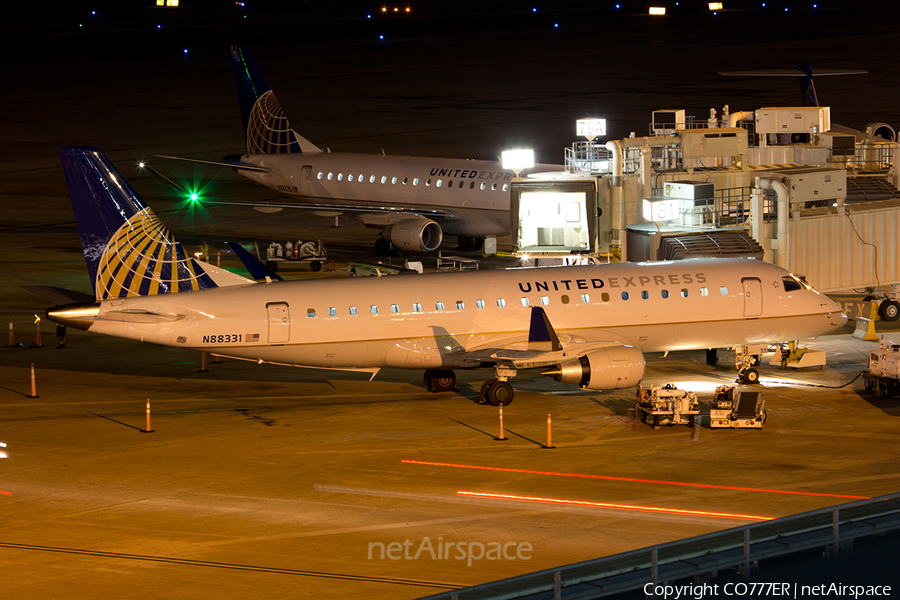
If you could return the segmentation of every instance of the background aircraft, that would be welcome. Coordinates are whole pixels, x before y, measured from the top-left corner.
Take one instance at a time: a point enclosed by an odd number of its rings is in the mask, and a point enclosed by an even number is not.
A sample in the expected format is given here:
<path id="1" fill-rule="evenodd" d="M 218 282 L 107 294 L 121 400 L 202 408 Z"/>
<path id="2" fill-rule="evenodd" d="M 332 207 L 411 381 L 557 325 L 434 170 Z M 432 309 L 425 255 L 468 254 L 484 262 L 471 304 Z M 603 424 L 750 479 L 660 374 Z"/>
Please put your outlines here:
<path id="1" fill-rule="evenodd" d="M 734 77 L 796 77 L 800 86 L 801 106 L 808 107 L 818 107 L 819 103 L 814 82 L 812 66 L 807 63 L 798 63 L 791 69 L 774 69 L 735 71 L 720 71 L 719 75 Z M 831 131 L 855 136 L 858 142 L 864 142 L 869 135 L 888 141 L 895 141 L 896 133 L 893 127 L 883 122 L 872 122 L 867 124 L 863 130 L 858 130 L 842 125 L 832 123 Z M 831 69 L 817 69 L 815 75 L 820 76 L 864 75 L 869 73 L 865 70 Z"/>
<path id="2" fill-rule="evenodd" d="M 847 323 L 840 307 L 777 266 L 752 260 L 704 260 L 427 274 L 407 277 L 353 278 L 255 283 L 232 275 L 230 279 L 187 256 L 165 227 L 98 149 L 62 148 L 60 153 L 96 300 L 48 309 L 49 320 L 84 330 L 169 346 L 206 351 L 216 355 L 276 364 L 377 373 L 381 367 L 421 369 L 430 391 L 448 391 L 455 388 L 455 368 L 492 368 L 496 376 L 481 387 L 484 402 L 509 405 L 514 393 L 508 381 L 519 369 L 552 367 L 542 373 L 587 389 L 606 390 L 638 385 L 644 375 L 644 352 L 783 342 L 827 333 Z"/>
<path id="3" fill-rule="evenodd" d="M 249 49 L 233 45 L 231 52 L 243 120 L 246 154 L 221 161 L 204 161 L 167 156 L 161 157 L 230 167 L 250 179 L 270 188 L 301 200 L 255 202 L 250 205 L 265 210 L 303 208 L 330 215 L 347 214 L 381 230 L 382 236 L 375 245 L 379 254 L 386 255 L 390 244 L 403 250 L 428 252 L 438 249 L 444 234 L 457 235 L 459 248 L 472 250 L 478 248 L 485 238 L 509 234 L 509 185 L 514 173 L 497 161 L 343 153 L 324 151 L 295 132 Z M 562 165 L 534 165 L 521 173 L 565 170 Z"/>

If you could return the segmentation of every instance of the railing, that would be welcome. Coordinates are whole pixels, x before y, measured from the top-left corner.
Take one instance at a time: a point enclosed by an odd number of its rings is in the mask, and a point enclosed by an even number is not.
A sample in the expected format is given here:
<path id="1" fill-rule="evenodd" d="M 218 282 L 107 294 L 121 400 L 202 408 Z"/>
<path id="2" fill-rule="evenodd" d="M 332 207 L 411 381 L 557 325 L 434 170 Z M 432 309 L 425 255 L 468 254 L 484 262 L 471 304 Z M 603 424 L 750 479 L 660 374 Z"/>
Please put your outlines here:
<path id="1" fill-rule="evenodd" d="M 572 173 L 580 172 L 599 173 L 609 173 L 612 159 L 612 152 L 603 145 L 596 144 L 592 142 L 574 142 L 571 148 L 565 148 L 565 163 L 567 172 Z"/>
<path id="2" fill-rule="evenodd" d="M 828 166 L 835 168 L 842 168 L 858 174 L 883 174 L 889 171 L 893 163 L 895 143 L 891 142 L 878 142 L 869 144 L 857 144 L 855 151 L 852 155 L 836 155 L 834 151 L 829 153 Z"/>
<path id="3" fill-rule="evenodd" d="M 427 597 L 421 600 L 494 600 L 532 597 L 540 593 L 544 599 L 550 592 L 555 600 L 565 597 L 600 597 L 640 589 L 646 584 L 712 574 L 721 569 L 734 568 L 746 576 L 752 563 L 817 548 L 827 548 L 837 555 L 843 544 L 862 537 L 882 534 L 900 529 L 900 493 L 887 495 L 771 520 L 583 562 L 572 564 Z"/>
<path id="4" fill-rule="evenodd" d="M 694 217 L 692 225 L 699 225 L 717 227 L 728 225 L 743 225 L 750 219 L 751 195 L 751 187 L 735 187 L 715 189 L 714 200 L 704 205 L 701 200 L 695 200 L 695 210 L 691 213 Z M 776 218 L 777 210 L 774 194 L 770 195 L 766 194 L 763 207 L 763 220 L 772 220 Z M 674 199 L 662 195 L 662 188 L 653 188 L 653 200 L 669 200 Z"/>

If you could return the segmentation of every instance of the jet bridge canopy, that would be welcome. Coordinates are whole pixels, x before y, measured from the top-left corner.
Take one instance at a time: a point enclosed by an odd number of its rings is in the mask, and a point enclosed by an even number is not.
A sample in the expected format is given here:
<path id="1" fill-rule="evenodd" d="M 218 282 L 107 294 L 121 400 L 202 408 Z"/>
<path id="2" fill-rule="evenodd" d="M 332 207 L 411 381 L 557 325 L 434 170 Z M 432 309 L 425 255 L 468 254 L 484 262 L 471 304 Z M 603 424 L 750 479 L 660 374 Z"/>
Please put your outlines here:
<path id="1" fill-rule="evenodd" d="M 512 237 L 519 252 L 545 253 L 586 253 L 592 250 L 596 236 L 597 194 L 595 178 L 574 178 L 549 181 L 514 181 L 511 190 L 511 204 L 510 208 Z"/>

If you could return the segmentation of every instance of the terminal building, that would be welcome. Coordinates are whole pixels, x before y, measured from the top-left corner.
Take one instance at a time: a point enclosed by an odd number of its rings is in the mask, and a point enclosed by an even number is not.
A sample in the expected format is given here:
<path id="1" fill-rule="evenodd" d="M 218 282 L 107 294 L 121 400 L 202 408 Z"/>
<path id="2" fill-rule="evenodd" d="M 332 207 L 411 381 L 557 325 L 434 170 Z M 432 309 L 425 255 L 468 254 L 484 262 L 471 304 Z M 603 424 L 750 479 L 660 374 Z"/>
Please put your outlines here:
<path id="1" fill-rule="evenodd" d="M 900 314 L 900 259 L 893 250 L 900 228 L 900 153 L 894 128 L 884 123 L 871 123 L 864 132 L 832 125 L 829 107 L 773 107 L 731 113 L 727 104 L 720 112 L 712 108 L 707 119 L 697 120 L 680 109 L 654 110 L 647 135 L 602 142 L 592 135 L 565 150 L 565 172 L 537 174 L 515 179 L 511 188 L 511 231 L 518 255 L 543 263 L 586 259 L 646 261 L 718 256 L 751 256 L 783 266 L 824 292 L 865 289 L 878 300 L 881 319 L 896 320 Z"/>

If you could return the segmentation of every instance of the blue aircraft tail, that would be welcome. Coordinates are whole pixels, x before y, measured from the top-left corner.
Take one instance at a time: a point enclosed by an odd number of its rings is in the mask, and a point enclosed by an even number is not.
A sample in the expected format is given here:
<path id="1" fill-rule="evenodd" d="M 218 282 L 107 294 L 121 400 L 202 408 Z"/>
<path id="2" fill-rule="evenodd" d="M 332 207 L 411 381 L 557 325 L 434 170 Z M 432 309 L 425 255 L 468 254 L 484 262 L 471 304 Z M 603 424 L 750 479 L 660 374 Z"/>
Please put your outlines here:
<path id="1" fill-rule="evenodd" d="M 184 250 L 152 210 L 146 207 L 124 178 L 98 149 L 87 147 L 63 147 L 59 151 L 91 281 L 97 300 L 189 291 L 217 287 L 197 261 L 186 256 Z"/>
<path id="2" fill-rule="evenodd" d="M 243 122 L 247 154 L 268 154 L 311 153 L 322 152 L 319 148 L 295 132 L 249 49 L 241 46 L 231 46 L 231 53 Z"/>

